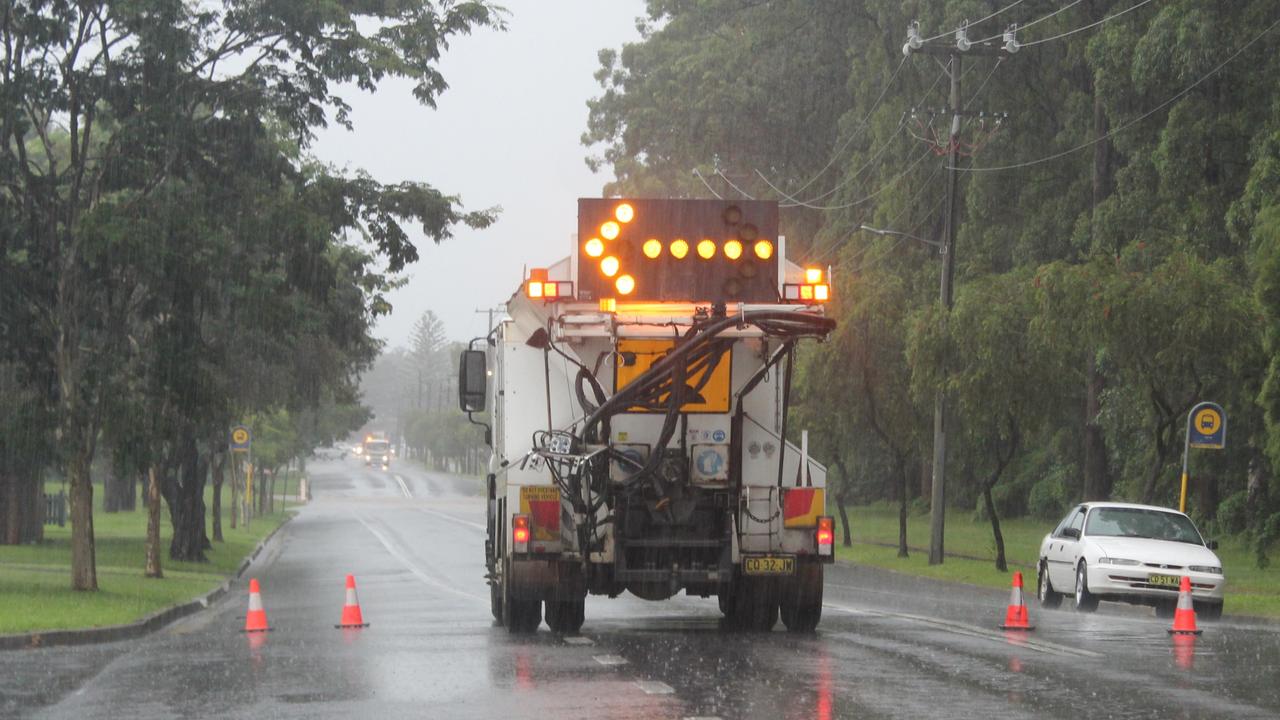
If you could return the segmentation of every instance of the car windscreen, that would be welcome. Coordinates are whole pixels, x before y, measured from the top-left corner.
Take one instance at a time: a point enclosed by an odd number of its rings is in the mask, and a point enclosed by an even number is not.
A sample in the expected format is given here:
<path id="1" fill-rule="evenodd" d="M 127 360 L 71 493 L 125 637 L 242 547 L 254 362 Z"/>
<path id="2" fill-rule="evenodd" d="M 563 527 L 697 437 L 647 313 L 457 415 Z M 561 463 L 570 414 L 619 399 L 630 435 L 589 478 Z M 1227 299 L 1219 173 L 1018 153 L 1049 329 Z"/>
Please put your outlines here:
<path id="1" fill-rule="evenodd" d="M 1153 509 L 1104 507 L 1093 509 L 1088 516 L 1085 533 L 1091 536 L 1103 536 L 1147 538 L 1204 545 L 1203 539 L 1189 518 L 1182 515 Z"/>
<path id="2" fill-rule="evenodd" d="M 385 441 L 381 441 L 377 442 L 370 442 L 365 444 L 365 451 L 370 454 L 383 454 L 388 452 L 389 448 L 389 442 Z"/>

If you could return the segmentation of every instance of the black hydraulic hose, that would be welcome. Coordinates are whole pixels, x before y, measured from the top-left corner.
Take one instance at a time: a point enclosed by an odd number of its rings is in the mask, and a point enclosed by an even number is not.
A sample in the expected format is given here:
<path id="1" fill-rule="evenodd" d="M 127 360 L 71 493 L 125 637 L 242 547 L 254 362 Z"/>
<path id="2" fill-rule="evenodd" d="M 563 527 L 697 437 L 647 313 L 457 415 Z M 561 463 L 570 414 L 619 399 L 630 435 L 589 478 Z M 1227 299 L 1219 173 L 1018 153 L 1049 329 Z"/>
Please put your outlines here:
<path id="1" fill-rule="evenodd" d="M 684 363 L 687 356 L 714 339 L 722 332 L 730 328 L 755 324 L 759 326 L 770 325 L 771 334 L 786 336 L 826 336 L 835 326 L 835 321 L 829 318 L 786 311 L 768 310 L 742 312 L 737 316 L 722 318 L 697 328 L 687 339 L 594 411 L 585 419 L 584 428 L 589 429 L 606 416 L 614 414 L 634 404 L 635 399 L 651 386 L 663 382 L 675 366 Z"/>

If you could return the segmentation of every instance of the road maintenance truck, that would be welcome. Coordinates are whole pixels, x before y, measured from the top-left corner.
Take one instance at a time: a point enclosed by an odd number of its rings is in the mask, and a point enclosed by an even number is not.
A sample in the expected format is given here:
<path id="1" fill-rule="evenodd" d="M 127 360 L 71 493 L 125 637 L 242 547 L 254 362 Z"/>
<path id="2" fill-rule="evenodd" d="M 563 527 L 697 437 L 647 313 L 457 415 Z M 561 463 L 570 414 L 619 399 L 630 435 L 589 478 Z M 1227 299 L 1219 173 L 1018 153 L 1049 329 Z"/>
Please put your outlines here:
<path id="1" fill-rule="evenodd" d="M 583 625 L 586 594 L 617 596 L 625 591 L 648 600 L 666 599 L 678 593 L 717 598 L 727 627 L 766 632 L 780 619 L 792 631 L 813 631 L 821 616 L 823 567 L 834 560 L 833 524 L 825 509 L 825 468 L 808 458 L 807 442 L 789 443 L 788 408 L 797 343 L 825 338 L 836 324 L 823 313 L 832 291 L 828 270 L 788 262 L 775 202 L 649 199 L 580 199 L 572 254 L 552 266 L 530 269 L 495 328 L 464 351 L 459 364 L 460 405 L 474 424 L 482 425 L 492 450 L 487 477 L 488 516 L 485 552 L 493 615 L 512 633 L 533 633 L 544 619 L 555 632 L 574 633 Z"/>

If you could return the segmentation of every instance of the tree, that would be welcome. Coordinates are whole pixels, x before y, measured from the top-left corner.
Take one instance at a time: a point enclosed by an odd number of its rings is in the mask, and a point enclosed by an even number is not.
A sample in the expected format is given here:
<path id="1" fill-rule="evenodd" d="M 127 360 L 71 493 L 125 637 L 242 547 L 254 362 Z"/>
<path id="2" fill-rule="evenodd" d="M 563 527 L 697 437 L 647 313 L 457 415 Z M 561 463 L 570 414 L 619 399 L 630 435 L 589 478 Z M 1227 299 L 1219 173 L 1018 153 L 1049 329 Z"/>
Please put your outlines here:
<path id="1" fill-rule="evenodd" d="M 19 299 L 33 366 L 50 366 L 59 440 L 71 490 L 73 588 L 96 590 L 89 467 L 97 445 L 105 387 L 128 348 L 128 326 L 145 295 L 136 277 L 182 247 L 168 242 L 189 229 L 176 223 L 184 191 L 209 188 L 239 140 L 262 146 L 265 119 L 303 149 L 316 129 L 332 119 L 350 128 L 348 108 L 330 84 L 349 82 L 369 91 L 385 78 L 407 78 L 418 100 L 430 106 L 447 85 L 435 65 L 451 37 L 476 27 L 502 25 L 495 8 L 481 1 L 387 7 L 346 5 L 336 2 L 267 4 L 228 0 L 218 7 L 159 0 L 146 3 L 43 3 L 0 11 L 0 30 L 8 40 L 0 50 L 0 185 L 3 189 L 5 268 Z M 330 237 L 358 228 L 395 273 L 418 255 L 400 223 L 415 220 L 432 240 L 443 240 L 457 222 L 483 227 L 493 215 L 462 212 L 455 199 L 421 183 L 382 185 L 365 176 L 344 177 L 324 172 L 303 185 L 313 218 L 324 218 Z M 183 476 L 170 507 L 183 529 L 203 522 L 198 491 L 202 484 L 197 436 L 210 437 L 213 430 L 184 414 L 176 451 Z M 199 327 L 198 270 L 210 255 L 191 254 L 165 295 L 172 313 L 159 319 L 170 339 L 194 343 Z M 204 215 L 200 233 L 183 239 L 196 244 L 251 217 Z M 199 556 L 190 530 L 171 550 L 181 556 Z M 279 151 L 271 167 L 276 177 L 294 161 Z M 376 287 L 359 287 L 382 310 L 386 309 Z"/>

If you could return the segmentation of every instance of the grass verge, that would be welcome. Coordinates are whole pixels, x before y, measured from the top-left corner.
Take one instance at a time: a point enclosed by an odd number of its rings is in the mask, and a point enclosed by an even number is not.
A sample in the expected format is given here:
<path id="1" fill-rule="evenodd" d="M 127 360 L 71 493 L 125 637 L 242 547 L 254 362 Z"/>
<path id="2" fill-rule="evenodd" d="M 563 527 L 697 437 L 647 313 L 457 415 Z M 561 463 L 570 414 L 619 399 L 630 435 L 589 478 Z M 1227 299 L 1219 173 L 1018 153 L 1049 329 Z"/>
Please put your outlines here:
<path id="1" fill-rule="evenodd" d="M 867 506 L 850 506 L 848 510 L 853 548 L 838 548 L 837 555 L 844 562 L 867 565 L 925 577 L 997 588 L 1008 588 L 1011 574 L 998 572 L 994 567 L 995 549 L 989 522 L 974 520 L 971 512 L 959 511 L 947 513 L 945 546 L 948 556 L 943 565 L 928 565 L 929 520 L 927 515 L 913 515 L 908 518 L 908 544 L 911 550 L 907 558 L 897 558 L 898 514 L 896 505 L 879 503 Z M 1241 538 L 1221 538 L 1218 552 L 1227 578 L 1226 609 L 1227 614 L 1274 618 L 1280 618 L 1280 569 L 1258 569 L 1252 549 Z M 1035 591 L 1034 567 L 1042 538 L 1052 529 L 1052 523 L 1022 518 L 1001 521 L 1010 570 L 1023 570 L 1029 593 Z M 980 559 L 959 558 L 953 555 L 962 555 Z"/>
<path id="2" fill-rule="evenodd" d="M 155 612 L 211 591 L 225 580 L 264 537 L 281 524 L 288 515 L 278 502 L 276 514 L 255 518 L 248 528 L 230 529 L 227 516 L 223 519 L 224 542 L 214 542 L 206 563 L 175 562 L 166 558 L 171 529 L 167 509 L 163 511 L 161 526 L 163 579 L 144 578 L 146 515 L 142 507 L 132 512 L 107 513 L 102 510 L 101 487 L 95 487 L 95 525 L 98 592 L 77 592 L 70 589 L 70 527 L 46 526 L 43 544 L 0 548 L 0 634 L 105 626 L 133 622 Z M 229 493 L 224 490 L 224 511 L 229 504 Z M 206 492 L 206 505 L 210 504 L 210 490 Z"/>

